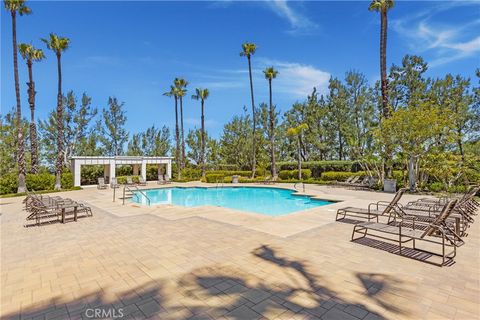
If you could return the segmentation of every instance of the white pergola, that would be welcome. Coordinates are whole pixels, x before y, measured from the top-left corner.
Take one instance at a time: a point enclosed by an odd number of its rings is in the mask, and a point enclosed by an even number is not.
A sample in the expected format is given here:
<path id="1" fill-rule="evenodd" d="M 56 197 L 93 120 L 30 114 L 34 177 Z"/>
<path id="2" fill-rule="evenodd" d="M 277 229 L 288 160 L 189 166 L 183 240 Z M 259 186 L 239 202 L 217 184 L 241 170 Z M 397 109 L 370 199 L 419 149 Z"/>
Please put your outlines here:
<path id="1" fill-rule="evenodd" d="M 139 166 L 141 169 L 141 176 L 146 180 L 146 164 L 157 164 L 160 170 L 160 165 L 166 165 L 166 175 L 171 178 L 172 166 L 172 157 L 155 157 L 133 156 L 116 156 L 112 157 L 100 156 L 74 156 L 70 158 L 71 162 L 72 172 L 74 179 L 74 186 L 81 186 L 81 165 L 104 165 L 104 177 L 110 179 L 116 177 L 116 165 L 133 165 L 133 175 L 139 175 Z"/>

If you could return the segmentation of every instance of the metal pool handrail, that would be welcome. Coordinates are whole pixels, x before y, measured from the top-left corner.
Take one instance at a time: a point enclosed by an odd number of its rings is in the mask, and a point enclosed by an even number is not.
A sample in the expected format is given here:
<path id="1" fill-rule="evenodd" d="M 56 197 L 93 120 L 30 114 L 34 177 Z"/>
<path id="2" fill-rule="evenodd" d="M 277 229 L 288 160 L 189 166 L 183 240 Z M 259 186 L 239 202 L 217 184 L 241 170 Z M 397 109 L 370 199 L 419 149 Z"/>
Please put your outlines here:
<path id="1" fill-rule="evenodd" d="M 139 186 L 132 186 L 136 189 L 133 191 L 137 191 L 140 192 L 147 200 L 149 206 L 151 204 L 151 200 L 150 199 L 146 194 L 146 193 L 142 191 L 142 190 L 137 187 Z M 130 188 L 130 187 L 126 185 L 124 186 L 123 195 L 123 205 L 125 202 L 125 189 L 126 189 L 133 194 L 133 192 Z"/>
<path id="2" fill-rule="evenodd" d="M 297 190 L 299 190 L 297 188 L 297 184 L 302 184 L 303 186 L 303 192 L 305 192 L 305 183 L 303 182 L 296 182 L 294 185 L 294 189 Z"/>

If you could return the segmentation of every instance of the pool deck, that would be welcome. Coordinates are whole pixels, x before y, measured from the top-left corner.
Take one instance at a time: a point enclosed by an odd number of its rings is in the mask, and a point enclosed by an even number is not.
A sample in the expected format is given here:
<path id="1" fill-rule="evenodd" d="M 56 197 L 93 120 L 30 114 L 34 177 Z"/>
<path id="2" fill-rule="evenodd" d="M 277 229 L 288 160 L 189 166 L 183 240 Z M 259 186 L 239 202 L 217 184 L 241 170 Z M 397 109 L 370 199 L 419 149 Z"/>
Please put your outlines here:
<path id="1" fill-rule="evenodd" d="M 123 206 L 120 199 L 112 203 L 112 190 L 98 190 L 94 188 L 56 194 L 85 202 L 92 206 L 95 216 L 73 222 L 24 228 L 26 212 L 22 210 L 22 198 L 0 199 L 1 247 L 1 305 L 0 314 L 2 319 L 89 319 L 97 311 L 109 312 L 109 318 L 126 319 L 357 319 L 480 319 L 480 228 L 478 220 L 470 227 L 465 245 L 459 248 L 455 263 L 450 266 L 439 267 L 420 261 L 427 256 L 412 251 L 413 259 L 393 254 L 397 249 L 396 245 L 369 239 L 350 242 L 353 225 L 351 221 L 335 222 L 336 209 L 346 206 L 366 207 L 371 202 L 382 200 L 389 201 L 394 195 L 385 193 L 306 185 L 306 193 L 322 199 L 341 202 L 283 216 L 273 217 L 210 206 L 194 208 L 165 205 L 148 207 L 130 203 Z M 400 202 L 405 203 L 419 196 L 405 195 Z M 187 183 L 180 186 L 207 186 L 200 183 Z M 293 188 L 292 184 L 276 184 L 277 187 Z M 148 188 L 162 187 L 150 182 Z"/>

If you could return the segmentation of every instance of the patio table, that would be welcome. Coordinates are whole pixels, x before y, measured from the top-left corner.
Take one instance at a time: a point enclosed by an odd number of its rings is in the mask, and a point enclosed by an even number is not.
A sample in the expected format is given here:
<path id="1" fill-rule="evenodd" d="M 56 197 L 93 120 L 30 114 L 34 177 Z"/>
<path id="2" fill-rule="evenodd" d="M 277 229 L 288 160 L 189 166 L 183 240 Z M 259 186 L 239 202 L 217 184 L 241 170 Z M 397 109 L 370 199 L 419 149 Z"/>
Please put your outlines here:
<path id="1" fill-rule="evenodd" d="M 74 217 L 74 221 L 77 221 L 77 209 L 79 205 L 78 203 L 74 202 L 75 203 L 61 204 L 59 206 L 62 210 L 62 223 L 65 223 L 65 217 L 66 209 L 73 208 Z"/>

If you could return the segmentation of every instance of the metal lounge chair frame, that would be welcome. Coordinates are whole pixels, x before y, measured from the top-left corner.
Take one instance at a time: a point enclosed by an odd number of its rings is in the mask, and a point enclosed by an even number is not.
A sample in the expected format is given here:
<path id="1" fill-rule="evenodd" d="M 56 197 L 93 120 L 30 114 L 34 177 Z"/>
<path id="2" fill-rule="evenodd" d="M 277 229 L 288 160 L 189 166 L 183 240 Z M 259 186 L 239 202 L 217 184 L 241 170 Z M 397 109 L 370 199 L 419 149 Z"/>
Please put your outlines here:
<path id="1" fill-rule="evenodd" d="M 166 182 L 164 178 L 164 175 L 158 175 L 158 179 L 157 184 L 165 184 Z"/>
<path id="2" fill-rule="evenodd" d="M 100 189 L 107 189 L 109 185 L 105 184 L 105 178 L 101 177 L 99 178 L 98 179 L 98 183 L 97 188 Z"/>
<path id="3" fill-rule="evenodd" d="M 447 225 L 446 220 L 452 212 L 456 204 L 456 199 L 447 203 L 439 216 L 423 230 L 416 229 L 416 222 L 415 218 L 409 218 L 409 224 L 413 224 L 413 228 L 404 228 L 404 219 L 397 225 L 399 226 L 372 222 L 366 222 L 355 225 L 352 232 L 352 241 L 364 238 L 368 235 L 385 240 L 397 242 L 399 247 L 399 254 L 402 255 L 402 245 L 412 241 L 412 248 L 416 250 L 425 252 L 432 255 L 438 256 L 442 258 L 442 263 L 437 265 L 442 266 L 449 261 L 453 261 L 456 255 L 456 249 L 465 243 L 458 234 Z M 423 241 L 441 245 L 442 250 L 441 254 L 416 248 L 416 241 Z M 368 233 L 368 231 L 374 231 L 380 233 L 399 236 L 395 239 L 380 235 Z M 452 252 L 446 252 L 447 247 L 453 248 Z M 357 233 L 362 235 L 360 237 L 354 238 Z"/>
<path id="4" fill-rule="evenodd" d="M 336 215 L 336 221 L 338 221 L 346 218 L 347 214 L 349 216 L 365 218 L 366 217 L 368 221 L 375 218 L 378 223 L 379 216 L 384 216 L 389 215 L 389 222 L 390 220 L 392 211 L 398 203 L 401 198 L 407 189 L 405 188 L 400 188 L 397 192 L 393 198 L 390 202 L 383 201 L 379 201 L 374 203 L 370 203 L 367 209 L 354 207 L 346 207 L 338 209 Z M 383 210 L 379 209 L 384 206 Z"/>
<path id="5" fill-rule="evenodd" d="M 146 186 L 147 185 L 147 181 L 141 176 L 139 177 L 139 181 L 138 185 L 142 186 Z"/>

